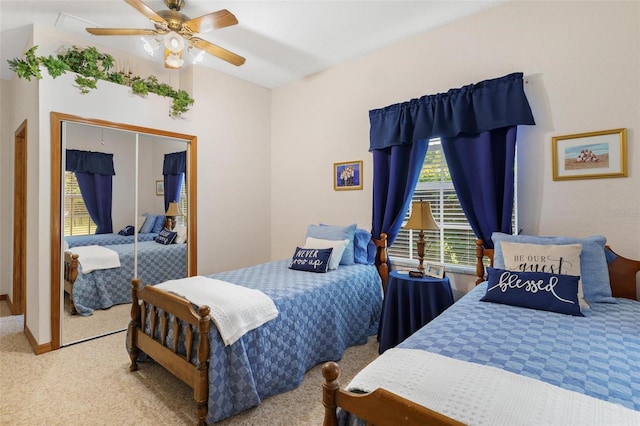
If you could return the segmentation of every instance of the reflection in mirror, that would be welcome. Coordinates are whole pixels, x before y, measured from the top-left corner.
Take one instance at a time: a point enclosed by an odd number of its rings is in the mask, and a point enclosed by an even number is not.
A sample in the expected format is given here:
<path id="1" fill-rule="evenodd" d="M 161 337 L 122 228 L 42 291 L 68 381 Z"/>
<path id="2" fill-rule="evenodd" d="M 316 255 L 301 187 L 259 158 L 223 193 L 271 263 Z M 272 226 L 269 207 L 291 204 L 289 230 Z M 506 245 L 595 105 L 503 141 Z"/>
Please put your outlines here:
<path id="1" fill-rule="evenodd" d="M 61 346 L 124 330 L 130 318 L 131 280 L 137 276 L 145 284 L 155 284 L 163 281 L 187 276 L 187 233 L 190 201 L 187 196 L 186 155 L 187 141 L 174 138 L 65 121 L 62 127 L 62 212 L 61 219 L 63 275 L 62 285 Z"/>

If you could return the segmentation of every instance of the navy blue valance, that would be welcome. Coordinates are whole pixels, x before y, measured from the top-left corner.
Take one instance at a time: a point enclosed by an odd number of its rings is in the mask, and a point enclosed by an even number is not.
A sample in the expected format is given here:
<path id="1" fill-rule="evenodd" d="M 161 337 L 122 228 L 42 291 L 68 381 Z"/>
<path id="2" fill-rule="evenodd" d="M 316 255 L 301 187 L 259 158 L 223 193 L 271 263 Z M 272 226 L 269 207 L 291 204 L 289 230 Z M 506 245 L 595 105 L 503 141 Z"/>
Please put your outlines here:
<path id="1" fill-rule="evenodd" d="M 66 171 L 96 174 L 106 176 L 111 176 L 115 175 L 113 158 L 113 154 L 98 152 L 86 151 L 71 149 L 66 149 Z"/>
<path id="2" fill-rule="evenodd" d="M 163 175 L 178 175 L 186 172 L 186 151 L 181 151 L 179 152 L 165 154 L 163 166 Z"/>
<path id="3" fill-rule="evenodd" d="M 535 124 L 531 110 L 523 89 L 523 73 L 513 73 L 502 77 L 488 80 L 433 95 L 428 95 L 405 102 L 370 111 L 370 151 L 405 144 L 410 144 L 417 140 L 438 137 L 443 138 L 474 134 L 504 127 Z"/>

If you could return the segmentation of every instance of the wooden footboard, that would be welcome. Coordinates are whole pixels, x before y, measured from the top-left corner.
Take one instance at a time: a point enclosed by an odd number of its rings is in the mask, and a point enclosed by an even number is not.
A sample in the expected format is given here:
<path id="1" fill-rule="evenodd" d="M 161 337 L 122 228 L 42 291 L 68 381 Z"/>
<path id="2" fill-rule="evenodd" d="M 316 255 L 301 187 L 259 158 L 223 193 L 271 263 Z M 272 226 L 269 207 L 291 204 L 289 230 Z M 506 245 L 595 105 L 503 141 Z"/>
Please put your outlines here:
<path id="1" fill-rule="evenodd" d="M 378 426 L 417 425 L 464 425 L 456 420 L 422 406 L 400 396 L 380 388 L 365 394 L 349 392 L 341 388 L 338 380 L 340 372 L 339 366 L 334 362 L 328 362 L 323 365 L 322 374 L 324 378 L 323 387 L 323 404 L 325 408 L 324 426 L 337 426 L 336 408 L 340 407 L 370 424 Z"/>
<path id="2" fill-rule="evenodd" d="M 69 295 L 71 306 L 71 314 L 76 314 L 77 312 L 73 300 L 73 286 L 78 275 L 78 267 L 79 263 L 78 259 L 79 255 L 78 254 L 74 254 L 69 251 L 64 251 L 64 272 L 63 276 L 64 282 L 64 291 Z"/>
<path id="3" fill-rule="evenodd" d="M 206 425 L 208 390 L 208 361 L 210 350 L 208 335 L 210 327 L 210 310 L 208 306 L 201 306 L 197 314 L 189 301 L 148 285 L 140 289 L 141 281 L 135 278 L 132 282 L 132 299 L 131 318 L 128 331 L 128 345 L 131 362 L 130 371 L 138 370 L 138 359 L 141 350 L 181 380 L 193 388 L 199 425 Z M 197 345 L 197 364 L 190 363 L 195 332 L 199 333 Z M 186 353 L 182 355 L 178 350 L 178 343 L 183 337 Z M 167 344 L 167 337 L 169 330 L 173 330 L 173 341 L 170 348 Z M 180 323 L 189 325 L 182 331 Z M 149 316 L 150 324 L 146 323 Z"/>

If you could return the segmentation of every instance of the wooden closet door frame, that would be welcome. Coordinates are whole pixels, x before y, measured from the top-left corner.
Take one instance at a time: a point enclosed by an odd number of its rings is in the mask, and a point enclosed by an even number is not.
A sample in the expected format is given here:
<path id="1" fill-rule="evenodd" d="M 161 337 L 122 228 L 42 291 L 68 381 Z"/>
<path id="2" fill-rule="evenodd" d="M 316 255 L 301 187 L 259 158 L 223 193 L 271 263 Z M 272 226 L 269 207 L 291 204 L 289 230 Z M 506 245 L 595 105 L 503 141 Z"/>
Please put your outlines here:
<path id="1" fill-rule="evenodd" d="M 14 139 L 14 198 L 13 221 L 13 277 L 12 298 L 10 306 L 13 315 L 19 315 L 26 314 L 26 281 L 27 229 L 26 222 L 27 202 L 27 120 L 24 120 L 15 132 Z"/>

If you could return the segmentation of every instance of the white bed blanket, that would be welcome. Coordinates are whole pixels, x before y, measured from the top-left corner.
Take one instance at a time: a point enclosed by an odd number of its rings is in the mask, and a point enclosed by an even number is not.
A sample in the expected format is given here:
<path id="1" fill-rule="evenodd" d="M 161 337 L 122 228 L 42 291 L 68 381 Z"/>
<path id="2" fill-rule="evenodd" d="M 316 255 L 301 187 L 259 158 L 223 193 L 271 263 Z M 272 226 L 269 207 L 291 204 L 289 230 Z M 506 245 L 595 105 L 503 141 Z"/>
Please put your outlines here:
<path id="1" fill-rule="evenodd" d="M 346 389 L 370 392 L 381 387 L 469 425 L 640 425 L 640 412 L 609 402 L 594 398 L 533 379 L 496 368 L 458 360 L 437 354 L 419 350 L 392 348 L 375 360 L 353 379 Z"/>
<path id="2" fill-rule="evenodd" d="M 71 249 L 71 252 L 79 255 L 78 260 L 82 268 L 82 273 L 86 274 L 96 270 L 116 268 L 121 267 L 119 256 L 117 252 L 103 246 L 92 245 L 86 246 L 75 247 Z"/>
<path id="3" fill-rule="evenodd" d="M 226 346 L 231 345 L 247 332 L 277 317 L 278 311 L 272 299 L 259 290 L 251 289 L 223 281 L 200 276 L 196 276 L 177 280 L 169 280 L 154 287 L 171 292 L 185 298 L 197 306 L 208 305 L 211 310 L 211 316 L 219 331 Z"/>

